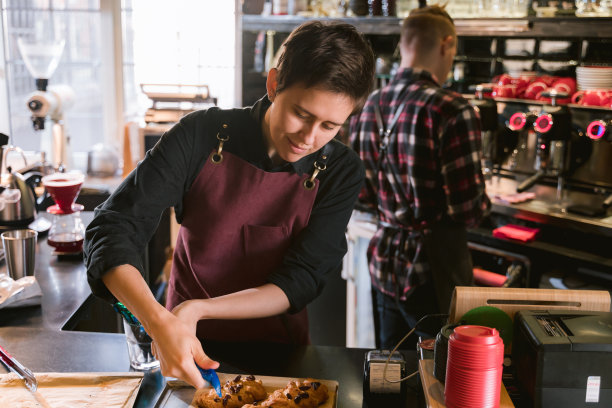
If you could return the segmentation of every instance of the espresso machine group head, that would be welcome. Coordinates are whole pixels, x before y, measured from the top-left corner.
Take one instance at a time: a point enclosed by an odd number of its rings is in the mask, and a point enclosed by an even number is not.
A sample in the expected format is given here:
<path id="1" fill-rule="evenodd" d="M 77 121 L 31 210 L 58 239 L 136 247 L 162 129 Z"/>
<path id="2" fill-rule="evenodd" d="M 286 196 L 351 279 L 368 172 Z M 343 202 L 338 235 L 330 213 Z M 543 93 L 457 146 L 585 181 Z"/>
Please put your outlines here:
<path id="1" fill-rule="evenodd" d="M 558 177 L 558 190 L 562 188 L 563 175 L 567 165 L 569 145 L 572 135 L 572 119 L 570 111 L 568 107 L 564 105 L 557 105 L 556 100 L 567 98 L 567 93 L 551 90 L 542 94 L 542 96 L 552 99 L 550 105 L 544 105 L 541 112 L 533 122 L 533 127 L 536 133 L 536 157 L 534 166 L 536 173 L 518 185 L 517 192 L 522 192 L 527 190 L 545 176 Z"/>
<path id="2" fill-rule="evenodd" d="M 498 116 L 497 105 L 494 99 L 484 97 L 484 93 L 493 91 L 490 85 L 484 85 L 480 84 L 475 87 L 475 92 L 476 98 L 470 100 L 470 103 L 479 114 L 481 123 L 481 133 L 483 158 L 483 174 L 486 179 L 491 179 L 495 171 L 495 166 L 500 166 L 501 162 L 499 155 L 498 126 Z"/>
<path id="3" fill-rule="evenodd" d="M 539 114 L 533 111 L 529 111 L 527 112 L 517 112 L 513 113 L 507 122 L 504 131 L 504 138 L 513 141 L 513 146 L 509 149 L 511 152 L 509 166 L 511 170 L 519 169 L 523 167 L 523 163 L 528 161 L 529 153 L 529 148 L 528 150 L 530 134 L 534 133 L 533 125 Z"/>
<path id="4" fill-rule="evenodd" d="M 612 144 L 612 119 L 599 119 L 597 120 L 592 120 L 587 127 L 586 133 L 587 137 L 594 141 L 606 141 Z M 612 206 L 612 194 L 609 194 L 604 200 L 601 207 L 605 210 Z"/>

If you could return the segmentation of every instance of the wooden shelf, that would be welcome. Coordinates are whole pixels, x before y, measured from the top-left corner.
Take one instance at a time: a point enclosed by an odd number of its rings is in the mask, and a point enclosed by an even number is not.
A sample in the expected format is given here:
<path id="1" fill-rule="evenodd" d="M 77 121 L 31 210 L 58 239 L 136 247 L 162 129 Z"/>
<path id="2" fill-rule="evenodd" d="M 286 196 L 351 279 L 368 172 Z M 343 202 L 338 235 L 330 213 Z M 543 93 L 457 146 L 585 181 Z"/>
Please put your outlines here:
<path id="1" fill-rule="evenodd" d="M 314 19 L 324 21 L 342 21 L 353 25 L 361 32 L 365 34 L 392 35 L 400 35 L 400 29 L 401 19 L 393 17 L 350 17 L 340 18 L 318 17 L 284 16 L 243 15 L 242 20 L 242 29 L 245 31 L 250 31 L 273 30 L 281 32 L 290 32 L 296 27 L 305 22 Z"/>
<path id="2" fill-rule="evenodd" d="M 512 37 L 571 38 L 612 38 L 612 17 L 585 18 L 571 17 L 537 18 L 533 16 L 523 18 L 507 18 L 497 19 L 493 18 L 479 19 L 455 19 L 458 36 L 489 36 Z M 347 17 L 339 18 L 317 17 L 242 15 L 242 30 L 249 31 L 275 30 L 281 32 L 289 32 L 302 23 L 311 19 L 326 20 L 338 20 L 353 24 L 360 32 L 370 35 L 399 35 L 402 19 L 394 17 Z"/>

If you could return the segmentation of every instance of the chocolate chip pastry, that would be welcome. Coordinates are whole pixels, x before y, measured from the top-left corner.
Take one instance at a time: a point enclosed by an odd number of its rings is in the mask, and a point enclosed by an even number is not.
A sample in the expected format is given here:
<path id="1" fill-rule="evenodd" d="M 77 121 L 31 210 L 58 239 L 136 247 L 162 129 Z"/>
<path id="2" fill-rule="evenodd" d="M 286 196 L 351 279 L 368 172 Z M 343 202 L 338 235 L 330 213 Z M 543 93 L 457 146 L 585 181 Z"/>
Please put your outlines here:
<path id="1" fill-rule="evenodd" d="M 254 376 L 250 375 L 245 377 L 239 375 L 231 381 L 227 381 L 222 388 L 222 397 L 218 396 L 214 389 L 202 389 L 197 391 L 192 402 L 192 405 L 199 408 L 238 408 L 242 407 L 246 404 L 257 402 L 266 399 L 267 393 L 262 384 L 261 380 L 257 380 Z"/>
<path id="2" fill-rule="evenodd" d="M 307 379 L 303 381 L 292 381 L 283 389 L 276 390 L 263 401 L 245 405 L 242 408 L 271 407 L 269 408 L 315 408 L 326 401 L 329 397 L 327 387 L 319 382 L 311 379 Z"/>

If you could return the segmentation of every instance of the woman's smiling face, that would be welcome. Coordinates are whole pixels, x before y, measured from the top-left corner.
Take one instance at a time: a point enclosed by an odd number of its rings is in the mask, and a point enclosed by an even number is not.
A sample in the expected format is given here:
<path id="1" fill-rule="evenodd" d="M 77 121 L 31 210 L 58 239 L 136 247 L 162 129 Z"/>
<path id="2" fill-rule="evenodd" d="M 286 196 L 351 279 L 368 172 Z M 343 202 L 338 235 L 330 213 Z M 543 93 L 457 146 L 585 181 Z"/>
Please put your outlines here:
<path id="1" fill-rule="evenodd" d="M 268 95 L 272 103 L 265 115 L 263 131 L 267 141 L 269 156 L 274 160 L 281 159 L 288 162 L 296 162 L 305 156 L 317 151 L 330 141 L 337 133 L 355 107 L 354 101 L 348 96 L 317 88 L 306 88 L 300 84 L 292 85 L 276 95 L 275 74 L 272 69 L 268 78 Z"/>

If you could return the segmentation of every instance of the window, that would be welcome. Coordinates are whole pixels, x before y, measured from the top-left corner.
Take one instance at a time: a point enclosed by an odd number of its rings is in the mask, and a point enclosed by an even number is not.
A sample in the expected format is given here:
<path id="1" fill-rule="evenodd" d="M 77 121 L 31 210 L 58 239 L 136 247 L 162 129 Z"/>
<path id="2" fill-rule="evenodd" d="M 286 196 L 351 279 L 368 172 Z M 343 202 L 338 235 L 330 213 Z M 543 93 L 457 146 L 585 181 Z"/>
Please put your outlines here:
<path id="1" fill-rule="evenodd" d="M 50 145 L 50 126 L 46 126 L 45 131 L 35 131 L 26 104 L 29 95 L 36 90 L 34 79 L 28 71 L 18 48 L 17 39 L 21 37 L 32 39 L 41 31 L 53 31 L 56 36 L 63 36 L 65 42 L 64 49 L 58 67 L 49 80 L 49 85 L 67 84 L 74 90 L 75 98 L 73 106 L 65 111 L 65 123 L 71 138 L 72 151 L 86 151 L 94 142 L 103 140 L 103 126 L 102 91 L 101 31 L 100 0 L 2 0 L 3 32 L 11 142 L 25 150 L 40 150 Z"/>
<path id="2" fill-rule="evenodd" d="M 8 131 L 13 143 L 25 150 L 37 151 L 50 149 L 50 124 L 43 132 L 34 130 L 30 113 L 26 106 L 27 97 L 36 89 L 34 79 L 28 71 L 18 48 L 17 41 L 19 37 L 33 38 L 41 26 L 50 27 L 55 35 L 65 38 L 65 45 L 58 67 L 49 80 L 49 85 L 66 84 L 73 89 L 75 96 L 74 104 L 65 111 L 65 123 L 73 152 L 87 152 L 94 144 L 102 142 L 120 147 L 124 120 L 141 121 L 151 103 L 140 91 L 140 83 L 208 84 L 211 95 L 218 98 L 218 104 L 223 107 L 233 107 L 236 102 L 235 69 L 236 65 L 235 26 L 237 1 L 197 0 L 121 0 L 119 9 L 119 0 L 1 0 L 1 5 L 6 93 L 0 85 L 0 120 L 4 120 L 3 103 L 8 107 L 9 124 L 0 123 L 0 131 Z M 2 79 L 2 58 L 0 58 L 0 82 Z M 119 47 L 113 46 L 120 36 Z M 118 105 L 123 111 L 113 112 Z M 117 72 L 116 66 L 124 67 Z"/>
<path id="3" fill-rule="evenodd" d="M 141 83 L 190 84 L 204 84 L 209 85 L 211 96 L 218 98 L 218 104 L 223 107 L 235 107 L 235 51 L 235 18 L 236 6 L 234 1 L 202 0 L 177 0 L 170 2 L 163 0 L 134 0 L 132 18 L 127 20 L 132 22 L 134 35 L 133 42 L 134 83 L 137 87 Z M 139 108 L 148 107 L 152 104 L 138 89 L 139 99 Z"/>

